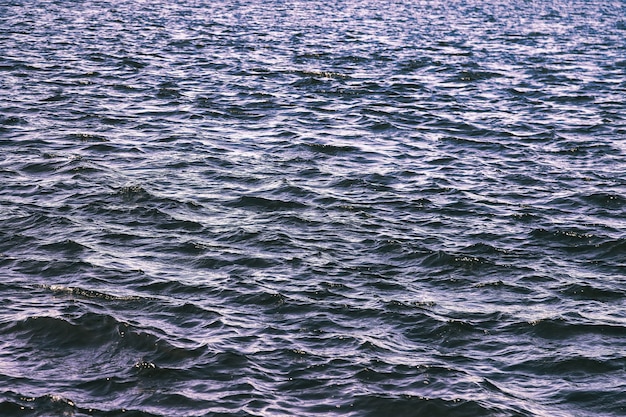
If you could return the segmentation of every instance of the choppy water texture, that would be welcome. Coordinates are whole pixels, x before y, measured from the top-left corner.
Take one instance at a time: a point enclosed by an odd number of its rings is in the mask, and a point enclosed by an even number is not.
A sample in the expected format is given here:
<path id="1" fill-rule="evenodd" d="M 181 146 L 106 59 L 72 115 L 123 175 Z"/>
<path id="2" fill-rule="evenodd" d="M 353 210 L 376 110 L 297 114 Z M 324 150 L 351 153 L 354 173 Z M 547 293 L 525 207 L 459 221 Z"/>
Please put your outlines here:
<path id="1" fill-rule="evenodd" d="M 0 415 L 5 416 L 624 416 L 626 412 L 626 5 L 624 1 L 124 1 L 53 1 L 7 0 L 0 4 Z"/>

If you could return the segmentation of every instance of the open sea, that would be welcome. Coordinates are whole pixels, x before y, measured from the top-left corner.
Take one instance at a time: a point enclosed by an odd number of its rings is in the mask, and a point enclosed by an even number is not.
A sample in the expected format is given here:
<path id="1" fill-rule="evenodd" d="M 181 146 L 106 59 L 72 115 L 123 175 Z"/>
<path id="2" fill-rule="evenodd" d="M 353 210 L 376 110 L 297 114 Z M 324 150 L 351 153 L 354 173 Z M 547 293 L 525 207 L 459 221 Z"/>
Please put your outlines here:
<path id="1" fill-rule="evenodd" d="M 626 415 L 626 0 L 431 0 L 216 0 L 0 0 L 0 417 L 416 416 L 421 417 L 621 417 Z"/>

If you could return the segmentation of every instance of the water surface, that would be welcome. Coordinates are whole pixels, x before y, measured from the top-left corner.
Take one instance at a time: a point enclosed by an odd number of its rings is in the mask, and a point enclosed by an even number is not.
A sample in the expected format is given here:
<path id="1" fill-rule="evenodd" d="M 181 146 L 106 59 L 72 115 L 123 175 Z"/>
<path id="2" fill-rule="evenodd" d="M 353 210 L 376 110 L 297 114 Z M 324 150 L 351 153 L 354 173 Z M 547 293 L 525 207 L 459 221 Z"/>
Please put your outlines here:
<path id="1" fill-rule="evenodd" d="M 626 412 L 626 9 L 624 1 L 214 1 L 57 1 L 6 0 L 0 8 L 0 415 L 12 416 L 581 416 L 623 416 Z"/>

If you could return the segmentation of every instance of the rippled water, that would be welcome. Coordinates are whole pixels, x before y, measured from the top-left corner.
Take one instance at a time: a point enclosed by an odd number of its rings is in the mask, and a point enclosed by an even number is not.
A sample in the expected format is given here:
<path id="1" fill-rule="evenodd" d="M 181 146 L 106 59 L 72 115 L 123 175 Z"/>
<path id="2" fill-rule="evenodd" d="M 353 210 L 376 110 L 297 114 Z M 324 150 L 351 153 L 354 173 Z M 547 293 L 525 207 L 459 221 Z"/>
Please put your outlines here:
<path id="1" fill-rule="evenodd" d="M 0 416 L 318 416 L 624 416 L 626 412 L 626 7 L 625 1 L 192 1 L 53 1 L 7 0 L 0 4 L 0 298 Z"/>

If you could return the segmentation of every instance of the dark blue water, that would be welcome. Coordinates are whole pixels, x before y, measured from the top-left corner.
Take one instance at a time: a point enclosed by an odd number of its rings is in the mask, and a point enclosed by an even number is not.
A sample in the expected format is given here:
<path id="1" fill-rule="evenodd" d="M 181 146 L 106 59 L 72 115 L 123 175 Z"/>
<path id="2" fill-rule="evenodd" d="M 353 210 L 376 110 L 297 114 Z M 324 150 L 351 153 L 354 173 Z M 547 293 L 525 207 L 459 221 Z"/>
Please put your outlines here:
<path id="1" fill-rule="evenodd" d="M 2 0 L 0 8 L 0 416 L 626 416 L 626 3 L 622 1 L 198 1 L 63 1 Z"/>

